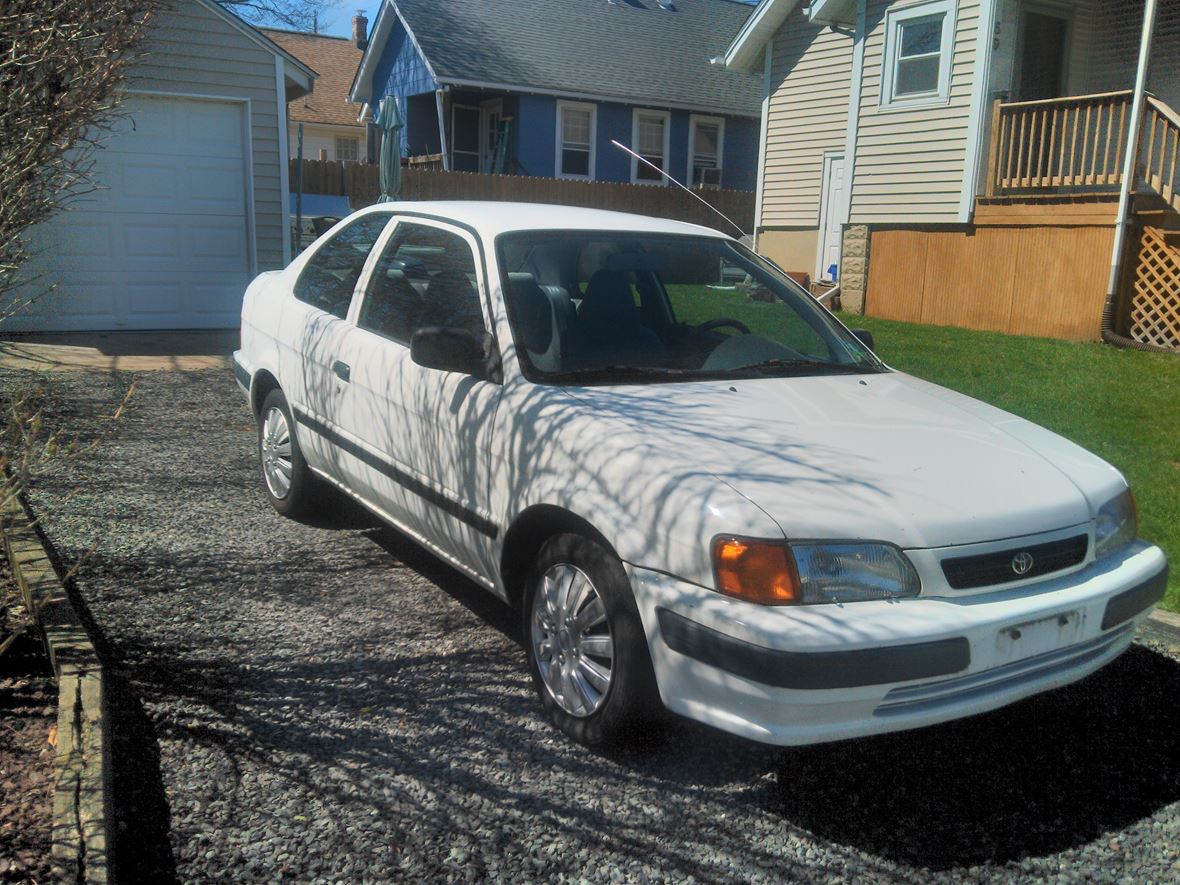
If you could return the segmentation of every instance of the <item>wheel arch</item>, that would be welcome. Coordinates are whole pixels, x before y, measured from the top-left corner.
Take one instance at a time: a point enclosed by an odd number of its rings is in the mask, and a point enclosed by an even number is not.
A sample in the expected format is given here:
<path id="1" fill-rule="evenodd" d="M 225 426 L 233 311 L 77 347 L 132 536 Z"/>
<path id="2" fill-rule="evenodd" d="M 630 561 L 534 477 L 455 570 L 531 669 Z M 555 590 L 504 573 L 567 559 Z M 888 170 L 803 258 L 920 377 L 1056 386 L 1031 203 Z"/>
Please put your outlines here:
<path id="1" fill-rule="evenodd" d="M 525 509 L 515 518 L 505 534 L 500 557 L 500 574 L 509 603 L 518 607 L 522 600 L 525 580 L 532 565 L 541 549 L 550 538 L 563 534 L 578 534 L 588 537 L 601 545 L 613 555 L 618 556 L 615 547 L 598 528 L 582 516 L 557 505 L 539 504 Z"/>
<path id="2" fill-rule="evenodd" d="M 263 369 L 255 373 L 251 387 L 250 398 L 251 408 L 256 419 L 268 394 L 274 390 L 282 390 L 277 378 L 270 371 Z"/>

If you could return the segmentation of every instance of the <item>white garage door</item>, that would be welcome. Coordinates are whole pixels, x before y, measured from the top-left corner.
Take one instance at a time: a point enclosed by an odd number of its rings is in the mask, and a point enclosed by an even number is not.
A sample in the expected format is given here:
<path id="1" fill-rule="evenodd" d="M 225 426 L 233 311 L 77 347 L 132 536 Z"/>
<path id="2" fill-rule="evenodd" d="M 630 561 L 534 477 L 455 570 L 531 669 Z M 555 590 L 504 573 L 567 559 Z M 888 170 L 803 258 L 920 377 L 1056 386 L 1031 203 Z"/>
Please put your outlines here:
<path id="1" fill-rule="evenodd" d="M 136 95 L 126 101 L 127 114 L 96 159 L 95 176 L 103 188 L 78 199 L 35 234 L 35 241 L 42 254 L 32 268 L 45 271 L 57 290 L 35 302 L 28 313 L 5 322 L 5 328 L 50 331 L 73 330 L 226 328 L 238 326 L 242 296 L 250 275 L 250 238 L 247 217 L 247 184 L 244 136 L 244 106 L 237 103 Z"/>

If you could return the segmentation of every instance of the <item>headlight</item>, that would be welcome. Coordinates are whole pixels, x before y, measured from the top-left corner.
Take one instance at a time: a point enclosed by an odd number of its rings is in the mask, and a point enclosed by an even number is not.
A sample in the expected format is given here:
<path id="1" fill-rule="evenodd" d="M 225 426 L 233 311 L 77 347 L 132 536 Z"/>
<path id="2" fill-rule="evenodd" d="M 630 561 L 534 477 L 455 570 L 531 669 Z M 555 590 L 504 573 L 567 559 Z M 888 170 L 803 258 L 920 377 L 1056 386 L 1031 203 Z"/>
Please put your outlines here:
<path id="1" fill-rule="evenodd" d="M 878 542 L 777 542 L 728 537 L 714 539 L 713 554 L 718 589 L 727 595 L 762 604 L 812 604 L 915 597 L 920 592 L 920 580 L 913 566 L 900 550 L 891 544 Z"/>
<path id="2" fill-rule="evenodd" d="M 1095 519 L 1095 556 L 1099 558 L 1118 549 L 1136 538 L 1138 531 L 1137 506 L 1133 495 L 1128 488 L 1101 507 Z"/>

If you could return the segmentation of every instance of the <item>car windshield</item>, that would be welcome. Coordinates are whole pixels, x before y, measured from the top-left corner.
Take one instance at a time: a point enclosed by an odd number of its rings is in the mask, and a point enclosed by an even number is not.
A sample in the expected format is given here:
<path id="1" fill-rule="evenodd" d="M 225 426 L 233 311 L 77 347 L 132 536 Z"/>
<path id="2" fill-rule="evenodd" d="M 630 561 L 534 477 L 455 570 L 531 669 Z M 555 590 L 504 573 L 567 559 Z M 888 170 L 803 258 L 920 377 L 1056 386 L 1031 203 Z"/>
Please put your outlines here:
<path id="1" fill-rule="evenodd" d="M 527 377 L 544 383 L 577 384 L 881 372 L 885 366 L 805 291 L 773 265 L 734 241 L 714 237 L 653 235 L 622 232 L 546 231 L 505 234 L 496 241 L 513 336 Z"/>

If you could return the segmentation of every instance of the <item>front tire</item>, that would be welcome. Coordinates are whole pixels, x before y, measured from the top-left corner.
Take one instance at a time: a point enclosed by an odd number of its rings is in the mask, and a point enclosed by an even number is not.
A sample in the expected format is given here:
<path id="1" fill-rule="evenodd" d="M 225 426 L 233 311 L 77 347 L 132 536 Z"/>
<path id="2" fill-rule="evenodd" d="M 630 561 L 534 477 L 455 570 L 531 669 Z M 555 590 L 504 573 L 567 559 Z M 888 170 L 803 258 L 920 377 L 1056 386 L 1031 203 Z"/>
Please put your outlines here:
<path id="1" fill-rule="evenodd" d="M 305 514 L 310 508 L 314 495 L 316 480 L 305 461 L 295 435 L 295 426 L 290 408 L 282 392 L 276 388 L 266 396 L 258 416 L 258 450 L 267 498 L 274 509 L 282 515 L 293 518 Z"/>
<path id="2" fill-rule="evenodd" d="M 581 535 L 563 534 L 550 539 L 543 547 L 527 582 L 523 609 L 524 633 L 533 683 L 550 720 L 567 735 L 587 746 L 598 746 L 630 736 L 662 712 L 640 616 L 622 562 L 601 545 Z"/>

